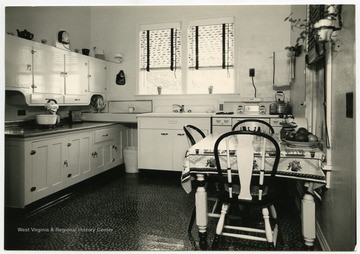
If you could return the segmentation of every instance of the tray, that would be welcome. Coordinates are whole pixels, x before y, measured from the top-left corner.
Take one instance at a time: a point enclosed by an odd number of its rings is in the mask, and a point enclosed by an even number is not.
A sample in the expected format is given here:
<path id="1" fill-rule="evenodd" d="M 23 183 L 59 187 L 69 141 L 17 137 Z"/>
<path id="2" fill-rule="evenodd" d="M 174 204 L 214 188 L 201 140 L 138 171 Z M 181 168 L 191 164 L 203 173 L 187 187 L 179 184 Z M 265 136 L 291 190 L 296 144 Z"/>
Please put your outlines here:
<path id="1" fill-rule="evenodd" d="M 309 147 L 307 148 L 317 147 L 319 143 L 319 141 L 309 142 L 304 142 L 296 141 L 286 140 L 285 138 L 284 142 L 286 142 L 289 147 Z"/>

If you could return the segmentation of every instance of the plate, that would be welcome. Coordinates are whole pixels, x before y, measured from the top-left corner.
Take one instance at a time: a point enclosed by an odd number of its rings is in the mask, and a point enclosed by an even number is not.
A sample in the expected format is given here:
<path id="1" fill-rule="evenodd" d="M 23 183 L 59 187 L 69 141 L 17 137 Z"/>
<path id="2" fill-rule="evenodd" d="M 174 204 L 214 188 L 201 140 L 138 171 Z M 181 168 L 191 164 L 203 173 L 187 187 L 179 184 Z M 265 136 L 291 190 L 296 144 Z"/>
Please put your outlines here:
<path id="1" fill-rule="evenodd" d="M 319 141 L 308 142 L 292 141 L 288 140 L 284 140 L 284 142 L 286 142 L 289 147 L 317 147 L 317 146 L 319 142 Z"/>

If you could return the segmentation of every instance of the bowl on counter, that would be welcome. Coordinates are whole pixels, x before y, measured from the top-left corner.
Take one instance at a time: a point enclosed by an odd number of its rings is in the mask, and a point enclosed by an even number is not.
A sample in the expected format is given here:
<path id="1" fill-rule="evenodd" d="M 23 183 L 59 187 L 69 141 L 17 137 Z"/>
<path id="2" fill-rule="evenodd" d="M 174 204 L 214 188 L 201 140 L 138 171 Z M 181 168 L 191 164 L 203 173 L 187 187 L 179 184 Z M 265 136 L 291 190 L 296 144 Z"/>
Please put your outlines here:
<path id="1" fill-rule="evenodd" d="M 40 114 L 36 115 L 36 120 L 37 124 L 42 125 L 55 125 L 57 122 L 58 117 L 57 115 L 47 114 Z"/>

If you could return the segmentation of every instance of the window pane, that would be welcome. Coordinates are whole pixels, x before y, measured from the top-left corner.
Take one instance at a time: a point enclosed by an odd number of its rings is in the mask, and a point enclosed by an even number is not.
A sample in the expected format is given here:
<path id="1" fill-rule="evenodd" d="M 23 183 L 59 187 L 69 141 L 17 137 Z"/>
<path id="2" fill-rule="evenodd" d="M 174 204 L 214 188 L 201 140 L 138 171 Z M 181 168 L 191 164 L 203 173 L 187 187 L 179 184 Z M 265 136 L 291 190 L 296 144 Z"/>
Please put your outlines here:
<path id="1" fill-rule="evenodd" d="M 158 94 L 157 89 L 158 85 L 162 87 L 162 94 L 181 94 L 182 92 L 181 73 L 181 69 L 176 69 L 176 71 L 171 71 L 167 69 L 166 70 L 162 69 L 155 69 L 148 72 L 145 70 L 140 70 L 140 81 L 139 94 Z"/>
<path id="2" fill-rule="evenodd" d="M 227 69 L 205 69 L 197 70 L 193 69 L 189 70 L 188 87 L 187 94 L 205 94 L 209 93 L 208 88 L 209 86 L 213 86 L 213 94 L 217 94 L 232 93 L 234 92 L 234 73 L 233 69 L 225 70 Z"/>
<path id="3" fill-rule="evenodd" d="M 180 67 L 181 59 L 181 34 L 180 29 L 174 28 L 169 28 L 165 29 L 159 29 L 140 31 L 140 77 L 139 94 L 157 94 L 157 87 L 162 86 L 162 94 L 178 94 L 182 92 L 181 71 Z"/>
<path id="4" fill-rule="evenodd" d="M 189 57 L 188 55 L 189 67 L 187 89 L 187 93 L 192 94 L 204 94 L 209 93 L 208 88 L 209 86 L 213 86 L 213 94 L 234 93 L 234 73 L 233 69 L 234 61 L 234 28 L 232 23 L 227 23 L 225 24 L 205 25 L 189 27 L 188 34 Z"/>

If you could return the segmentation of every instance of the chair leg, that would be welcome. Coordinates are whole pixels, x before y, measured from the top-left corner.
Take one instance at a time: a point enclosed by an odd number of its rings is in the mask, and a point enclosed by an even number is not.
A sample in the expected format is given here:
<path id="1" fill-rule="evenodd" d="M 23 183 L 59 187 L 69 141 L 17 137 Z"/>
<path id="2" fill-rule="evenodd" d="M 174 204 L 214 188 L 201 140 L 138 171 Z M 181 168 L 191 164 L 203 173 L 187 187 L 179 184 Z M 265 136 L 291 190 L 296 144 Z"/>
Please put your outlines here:
<path id="1" fill-rule="evenodd" d="M 216 233 L 212 244 L 212 250 L 214 250 L 218 249 L 219 242 L 220 240 L 220 236 L 223 230 L 224 225 L 225 221 L 225 217 L 227 212 L 229 208 L 229 204 L 223 204 L 222 207 L 220 218 L 219 218 L 216 229 Z"/>
<path id="2" fill-rule="evenodd" d="M 267 240 L 270 244 L 270 241 L 272 244 L 273 240 L 273 236 L 270 222 L 269 217 L 269 212 L 268 208 L 263 208 L 262 211 L 265 227 L 265 232 Z"/>
<path id="3" fill-rule="evenodd" d="M 194 207 L 192 213 L 189 224 L 188 228 L 188 232 L 189 234 L 192 230 L 193 225 L 196 217 L 196 207 Z"/>

